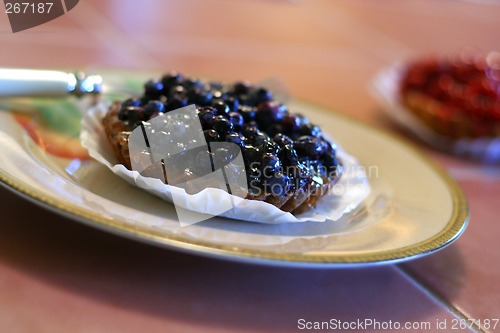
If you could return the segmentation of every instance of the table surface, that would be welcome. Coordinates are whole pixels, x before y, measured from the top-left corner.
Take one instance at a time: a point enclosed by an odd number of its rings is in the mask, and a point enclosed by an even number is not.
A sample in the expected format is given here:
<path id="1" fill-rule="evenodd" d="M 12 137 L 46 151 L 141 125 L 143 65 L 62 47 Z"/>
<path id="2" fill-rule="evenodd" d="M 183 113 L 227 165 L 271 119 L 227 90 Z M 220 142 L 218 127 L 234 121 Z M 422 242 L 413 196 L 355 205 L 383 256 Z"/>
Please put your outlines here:
<path id="1" fill-rule="evenodd" d="M 168 332 L 295 331 L 300 319 L 313 321 L 373 319 L 381 323 L 396 322 L 431 323 L 435 332 L 437 322 L 446 322 L 447 328 L 438 331 L 452 331 L 453 321 L 471 319 L 483 321 L 500 317 L 499 209 L 500 185 L 498 169 L 488 173 L 484 166 L 440 153 L 413 141 L 458 180 L 469 200 L 471 215 L 470 224 L 464 235 L 451 246 L 435 254 L 403 264 L 354 269 L 288 269 L 239 264 L 182 254 L 130 241 L 79 224 L 41 208 L 4 189 L 0 191 L 0 332 Z M 377 71 L 395 61 L 428 54 L 449 54 L 470 45 L 484 51 L 499 49 L 500 5 L 492 1 L 363 1 L 191 0 L 162 1 L 158 0 L 84 0 L 64 16 L 36 28 L 13 34 L 5 14 L 0 14 L 1 65 L 7 67 L 56 68 L 103 68 L 169 70 L 230 81 L 244 78 L 256 82 L 271 77 L 280 79 L 295 98 L 307 100 L 347 114 L 406 139 L 413 140 L 386 117 L 368 91 L 369 82 Z"/>

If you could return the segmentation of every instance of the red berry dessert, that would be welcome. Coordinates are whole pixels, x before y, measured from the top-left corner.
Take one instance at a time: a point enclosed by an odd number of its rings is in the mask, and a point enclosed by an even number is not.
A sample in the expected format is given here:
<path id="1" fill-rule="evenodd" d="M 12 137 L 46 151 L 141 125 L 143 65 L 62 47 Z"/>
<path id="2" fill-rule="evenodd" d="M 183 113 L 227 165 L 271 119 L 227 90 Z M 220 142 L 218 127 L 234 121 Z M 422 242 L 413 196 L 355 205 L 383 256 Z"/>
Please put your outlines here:
<path id="1" fill-rule="evenodd" d="M 324 137 L 319 127 L 313 124 L 304 116 L 289 112 L 285 105 L 274 100 L 271 92 L 262 87 L 256 87 L 244 82 L 229 84 L 201 81 L 194 78 L 187 78 L 177 73 L 168 73 L 159 80 L 151 80 L 146 83 L 142 97 L 114 102 L 103 119 L 103 124 L 108 138 L 120 163 L 131 169 L 131 165 L 128 147 L 128 137 L 133 129 L 156 116 L 195 103 L 207 143 L 217 141 L 234 143 L 240 146 L 245 164 L 248 187 L 247 199 L 265 201 L 283 210 L 297 214 L 315 206 L 317 200 L 340 178 L 341 168 L 336 156 L 335 146 Z"/>
<path id="2" fill-rule="evenodd" d="M 500 54 L 493 52 L 486 56 L 468 56 L 462 55 L 447 59 L 430 58 L 414 61 L 407 66 L 401 85 L 401 95 L 403 102 L 416 116 L 437 133 L 453 139 L 464 138 L 493 137 L 500 136 Z"/>

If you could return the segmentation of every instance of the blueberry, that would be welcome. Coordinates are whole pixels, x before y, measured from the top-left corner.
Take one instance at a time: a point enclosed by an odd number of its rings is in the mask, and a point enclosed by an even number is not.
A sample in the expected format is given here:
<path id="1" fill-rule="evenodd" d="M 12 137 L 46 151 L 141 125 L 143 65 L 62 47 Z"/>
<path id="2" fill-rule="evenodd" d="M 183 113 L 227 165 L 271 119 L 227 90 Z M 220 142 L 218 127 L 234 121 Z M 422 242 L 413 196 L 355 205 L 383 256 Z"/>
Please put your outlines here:
<path id="1" fill-rule="evenodd" d="M 271 153 L 265 153 L 262 155 L 261 162 L 261 169 L 263 176 L 267 178 L 271 177 L 276 173 L 282 169 L 282 164 L 279 158 L 275 154 Z"/>
<path id="2" fill-rule="evenodd" d="M 209 111 L 213 113 L 215 115 L 217 113 L 216 109 L 211 106 L 197 106 L 197 110 L 200 112 L 205 112 Z"/>
<path id="3" fill-rule="evenodd" d="M 250 167 L 259 167 L 260 169 L 260 162 L 262 154 L 262 153 L 259 149 L 254 146 L 250 145 L 245 145 L 242 150 L 243 157 L 245 164 L 246 165 Z"/>
<path id="4" fill-rule="evenodd" d="M 220 139 L 220 137 L 217 131 L 212 129 L 208 129 L 210 130 L 206 130 L 203 132 L 204 134 L 205 139 L 207 143 L 210 142 L 219 141 Z"/>
<path id="5" fill-rule="evenodd" d="M 184 87 L 188 90 L 191 90 L 197 88 L 201 88 L 203 85 L 203 83 L 199 80 L 195 78 L 187 78 L 182 82 Z"/>
<path id="6" fill-rule="evenodd" d="M 309 180 L 309 176 L 304 176 L 302 177 L 294 178 L 296 183 L 295 186 L 297 186 L 297 188 L 303 188 L 307 185 Z"/>
<path id="7" fill-rule="evenodd" d="M 139 106 L 141 106 L 145 105 L 151 100 L 153 99 L 147 96 L 148 95 L 144 95 L 140 98 L 139 102 Z"/>
<path id="8" fill-rule="evenodd" d="M 224 136 L 229 133 L 233 130 L 233 124 L 227 119 L 223 116 L 219 115 L 214 118 L 212 127 L 215 130 L 222 136 Z"/>
<path id="9" fill-rule="evenodd" d="M 252 137 L 259 131 L 257 126 L 256 123 L 251 122 L 244 124 L 244 125 L 242 129 L 242 133 L 245 137 L 250 138 Z"/>
<path id="10" fill-rule="evenodd" d="M 327 146 L 324 141 L 319 138 L 311 136 L 301 136 L 295 141 L 294 146 L 298 154 L 315 159 L 319 158 L 326 150 Z"/>
<path id="11" fill-rule="evenodd" d="M 129 98 L 122 102 L 121 107 L 136 106 L 141 106 L 141 100 L 140 100 L 136 98 Z"/>
<path id="12" fill-rule="evenodd" d="M 177 95 L 178 94 L 185 95 L 186 93 L 186 89 L 181 85 L 177 85 L 172 88 L 169 94 L 169 96 Z"/>
<path id="13" fill-rule="evenodd" d="M 266 126 L 266 127 L 274 123 L 278 122 L 282 120 L 285 114 L 279 104 L 274 102 L 265 102 L 258 105 L 257 109 L 256 118 L 259 124 Z"/>
<path id="14" fill-rule="evenodd" d="M 279 154 L 279 157 L 282 161 L 284 166 L 294 166 L 298 164 L 298 157 L 297 153 L 294 148 L 290 145 L 286 145 L 282 147 Z"/>
<path id="15" fill-rule="evenodd" d="M 288 175 L 293 178 L 298 182 L 299 182 L 299 187 L 303 186 L 304 184 L 304 180 L 306 183 L 308 179 L 311 175 L 311 173 L 307 167 L 303 163 L 299 163 L 297 164 L 287 168 L 286 170 Z"/>
<path id="16" fill-rule="evenodd" d="M 311 132 L 310 136 L 311 135 L 315 137 L 320 137 L 322 136 L 322 132 L 319 126 L 313 125 L 310 132 Z"/>
<path id="17" fill-rule="evenodd" d="M 287 145 L 293 146 L 293 140 L 289 137 L 287 135 L 283 134 L 279 133 L 281 134 L 276 134 L 273 139 L 279 147 L 283 148 L 284 147 Z"/>
<path id="18" fill-rule="evenodd" d="M 332 143 L 331 143 L 326 139 L 322 136 L 321 139 L 325 142 L 326 146 L 326 153 L 331 153 L 335 154 L 336 152 L 336 145 Z"/>
<path id="19" fill-rule="evenodd" d="M 211 92 L 213 96 L 213 100 L 216 101 L 224 101 L 229 97 L 223 91 L 219 90 L 215 89 L 217 90 L 211 90 Z"/>
<path id="20" fill-rule="evenodd" d="M 180 94 L 176 94 L 178 95 L 174 95 L 168 99 L 165 105 L 165 110 L 167 111 L 171 111 L 188 105 L 188 101 L 187 98 Z"/>
<path id="21" fill-rule="evenodd" d="M 163 89 L 163 85 L 160 81 L 154 80 L 149 80 L 144 84 L 145 95 L 151 98 L 158 98 L 162 93 Z"/>
<path id="22" fill-rule="evenodd" d="M 266 191 L 272 195 L 276 197 L 280 197 L 285 195 L 290 191 L 291 187 L 291 178 L 286 175 L 280 172 L 279 172 L 275 174 L 267 181 L 266 187 Z"/>
<path id="23" fill-rule="evenodd" d="M 228 114 L 228 118 L 231 123 L 232 123 L 235 130 L 240 130 L 244 124 L 244 119 L 242 115 L 240 113 L 236 112 L 231 112 Z"/>
<path id="24" fill-rule="evenodd" d="M 301 123 L 302 124 L 306 124 L 310 123 L 310 120 L 306 117 L 303 115 L 299 113 L 296 113 L 296 114 L 299 119 Z"/>
<path id="25" fill-rule="evenodd" d="M 220 100 L 213 102 L 212 106 L 217 110 L 217 114 L 219 115 L 226 116 L 229 114 L 230 110 L 226 103 Z"/>
<path id="26" fill-rule="evenodd" d="M 233 90 L 236 95 L 245 95 L 249 93 L 252 87 L 248 82 L 242 81 L 240 82 L 236 82 L 233 87 Z"/>
<path id="27" fill-rule="evenodd" d="M 238 99 L 240 103 L 240 106 L 252 106 L 252 107 L 257 105 L 254 99 L 251 98 L 247 95 L 238 95 Z"/>
<path id="28" fill-rule="evenodd" d="M 245 138 L 240 134 L 236 132 L 230 132 L 225 138 L 226 141 L 229 142 L 234 143 L 241 147 L 243 147 L 245 144 Z"/>
<path id="29" fill-rule="evenodd" d="M 288 107 L 284 104 L 280 103 L 279 106 L 281 111 L 286 114 L 288 113 Z"/>
<path id="30" fill-rule="evenodd" d="M 253 92 L 252 93 L 250 97 L 256 106 L 257 105 L 262 104 L 260 103 L 271 101 L 273 98 L 272 93 L 268 90 L 264 88 L 260 87 L 262 88 L 259 88 Z"/>
<path id="31" fill-rule="evenodd" d="M 252 143 L 255 147 L 263 145 L 266 141 L 270 140 L 269 136 L 265 133 L 261 131 L 257 131 L 254 135 L 249 138 L 252 142 Z"/>
<path id="32" fill-rule="evenodd" d="M 238 109 L 238 110 L 242 115 L 244 119 L 245 123 L 246 122 L 254 121 L 255 119 L 256 114 L 257 110 L 255 107 L 250 106 L 240 105 Z"/>
<path id="33" fill-rule="evenodd" d="M 131 108 L 129 107 L 124 107 L 122 106 L 118 113 L 118 119 L 122 121 L 127 121 L 128 119 L 128 108 Z"/>
<path id="34" fill-rule="evenodd" d="M 164 104 L 159 101 L 157 101 L 153 100 L 153 101 L 148 102 L 144 109 L 144 117 L 149 120 L 152 116 L 153 114 L 158 113 L 163 113 L 165 112 L 165 108 Z"/>
<path id="35" fill-rule="evenodd" d="M 303 123 L 299 128 L 297 132 L 297 133 L 299 136 L 308 135 L 306 136 L 320 137 L 322 134 L 321 129 L 317 126 L 310 123 Z"/>
<path id="36" fill-rule="evenodd" d="M 211 92 L 204 89 L 196 88 L 187 92 L 187 97 L 190 103 L 193 103 L 201 106 L 205 106 L 210 105 L 211 102 L 213 97 Z"/>
<path id="37" fill-rule="evenodd" d="M 144 108 L 142 107 L 129 106 L 127 107 L 122 107 L 118 115 L 119 119 L 124 121 L 128 121 L 130 125 L 132 125 L 139 121 L 145 120 L 144 119 Z"/>
<path id="38" fill-rule="evenodd" d="M 283 118 L 282 124 L 283 128 L 283 130 L 289 133 L 292 132 L 297 131 L 298 129 L 301 125 L 301 118 L 296 114 L 286 113 Z"/>
<path id="39" fill-rule="evenodd" d="M 329 175 L 329 168 L 328 168 L 322 163 L 320 162 L 316 164 L 313 170 L 313 173 L 323 179 L 327 178 Z"/>
<path id="40" fill-rule="evenodd" d="M 161 82 L 163 85 L 165 90 L 169 91 L 172 87 L 179 85 L 183 82 L 184 78 L 182 74 L 175 72 L 171 72 L 166 74 L 161 78 Z"/>
<path id="41" fill-rule="evenodd" d="M 239 103 L 238 98 L 237 98 L 233 96 L 229 96 L 225 101 L 228 106 L 229 107 L 231 111 L 238 111 Z"/>
<path id="42" fill-rule="evenodd" d="M 279 154 L 280 150 L 280 148 L 275 141 L 271 140 L 267 140 L 262 144 L 261 148 L 264 153 L 268 153 Z"/>
<path id="43" fill-rule="evenodd" d="M 262 183 L 260 168 L 254 167 L 252 168 L 247 169 L 248 192 L 249 194 L 257 196 L 261 194 L 262 190 L 261 191 Z"/>
<path id="44" fill-rule="evenodd" d="M 215 115 L 214 115 L 213 111 L 207 108 L 204 108 L 200 110 L 198 115 L 202 126 L 205 129 L 212 128 L 212 127 L 214 120 Z"/>
<path id="45" fill-rule="evenodd" d="M 280 124 L 274 124 L 267 128 L 266 129 L 267 134 L 271 137 L 273 137 L 278 134 L 281 133 L 283 133 L 283 126 Z"/>

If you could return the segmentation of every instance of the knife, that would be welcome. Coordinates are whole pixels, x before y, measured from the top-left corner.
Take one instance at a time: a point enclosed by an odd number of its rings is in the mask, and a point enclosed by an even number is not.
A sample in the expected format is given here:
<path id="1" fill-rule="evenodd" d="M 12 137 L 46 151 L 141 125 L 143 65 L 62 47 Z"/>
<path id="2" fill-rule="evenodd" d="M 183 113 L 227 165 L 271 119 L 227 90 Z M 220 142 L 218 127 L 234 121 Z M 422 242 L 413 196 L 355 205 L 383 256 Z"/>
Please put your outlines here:
<path id="1" fill-rule="evenodd" d="M 92 75 L 86 76 L 83 72 L 70 73 L 62 71 L 46 70 L 18 69 L 0 68 L 0 98 L 5 97 L 18 97 L 23 96 L 36 97 L 62 97 L 68 95 L 75 95 L 79 97 L 88 94 L 98 94 L 102 92 L 103 85 L 101 76 L 97 75 Z"/>

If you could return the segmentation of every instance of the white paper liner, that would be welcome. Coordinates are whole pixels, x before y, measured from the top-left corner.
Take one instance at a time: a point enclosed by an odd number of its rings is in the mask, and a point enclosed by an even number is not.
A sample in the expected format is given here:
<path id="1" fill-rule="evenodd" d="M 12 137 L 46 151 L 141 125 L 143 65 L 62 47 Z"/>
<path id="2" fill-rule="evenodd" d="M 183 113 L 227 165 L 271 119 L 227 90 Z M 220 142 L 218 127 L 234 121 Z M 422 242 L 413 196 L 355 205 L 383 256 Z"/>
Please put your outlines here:
<path id="1" fill-rule="evenodd" d="M 489 137 L 479 138 L 473 139 L 469 138 L 465 138 L 454 140 L 437 133 L 427 126 L 402 104 L 399 92 L 400 85 L 405 68 L 405 63 L 396 63 L 391 66 L 380 71 L 375 77 L 372 83 L 372 90 L 376 98 L 382 103 L 387 114 L 398 123 L 412 132 L 418 137 L 430 145 L 439 149 L 450 152 L 459 156 L 467 157 L 482 161 L 486 163 L 500 163 L 500 137 L 493 138 Z"/>
<path id="2" fill-rule="evenodd" d="M 363 167 L 358 163 L 356 159 L 339 148 L 337 154 L 343 166 L 344 172 L 337 183 L 328 193 L 319 199 L 315 209 L 296 216 L 265 202 L 253 200 L 244 200 L 234 208 L 220 215 L 224 217 L 252 222 L 258 222 L 272 224 L 277 224 L 293 222 L 315 222 L 336 221 L 346 214 L 352 211 L 370 195 L 370 187 L 368 179 Z M 88 149 L 90 156 L 106 166 L 114 173 L 133 185 L 141 188 L 167 201 L 172 202 L 172 186 L 164 184 L 161 180 L 144 177 L 137 172 L 128 170 L 124 165 L 119 164 L 107 139 L 101 121 L 108 108 L 105 104 L 101 103 L 85 112 L 82 122 L 82 128 L 80 137 L 82 145 Z M 186 195 L 182 207 L 191 211 L 212 216 L 217 215 L 213 209 L 220 202 L 231 199 L 232 195 L 219 189 L 208 188 L 194 195 Z"/>

